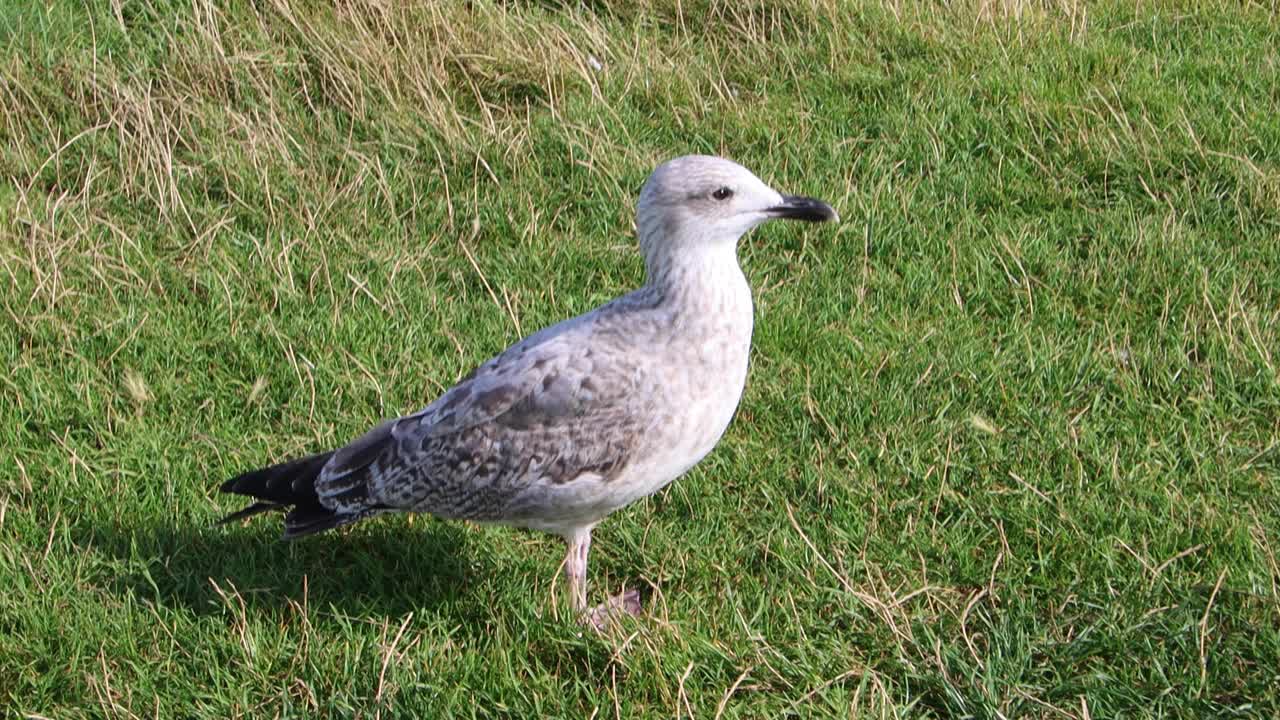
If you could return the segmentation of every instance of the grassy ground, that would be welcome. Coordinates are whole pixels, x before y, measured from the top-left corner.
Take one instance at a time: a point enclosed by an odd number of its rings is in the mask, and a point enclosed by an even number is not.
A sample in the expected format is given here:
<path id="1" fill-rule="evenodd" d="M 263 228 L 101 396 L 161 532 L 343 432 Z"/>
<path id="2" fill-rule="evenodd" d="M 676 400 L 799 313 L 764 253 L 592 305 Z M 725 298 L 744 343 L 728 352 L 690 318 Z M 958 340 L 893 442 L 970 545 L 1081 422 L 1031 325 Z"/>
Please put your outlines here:
<path id="1" fill-rule="evenodd" d="M 45 717 L 826 717 L 1277 717 L 1280 704 L 1280 29 L 1273 7 L 1247 3 L 827 2 L 490 3 L 306 2 L 50 3 L 0 3 L 0 357 L 0 706 Z M 647 588 L 650 613 L 615 637 L 584 635 L 549 599 L 563 547 L 549 536 L 397 517 L 285 546 L 277 522 L 210 528 L 234 503 L 213 492 L 230 473 L 345 441 L 381 417 L 414 409 L 521 334 L 585 309 L 642 281 L 630 227 L 634 193 L 657 161 L 690 151 L 730 154 L 779 188 L 828 198 L 845 218 L 836 228 L 769 227 L 748 238 L 741 253 L 759 305 L 753 369 L 740 413 L 718 450 L 679 483 L 609 519 L 596 534 L 591 580 L 597 597 L 626 583 Z"/>

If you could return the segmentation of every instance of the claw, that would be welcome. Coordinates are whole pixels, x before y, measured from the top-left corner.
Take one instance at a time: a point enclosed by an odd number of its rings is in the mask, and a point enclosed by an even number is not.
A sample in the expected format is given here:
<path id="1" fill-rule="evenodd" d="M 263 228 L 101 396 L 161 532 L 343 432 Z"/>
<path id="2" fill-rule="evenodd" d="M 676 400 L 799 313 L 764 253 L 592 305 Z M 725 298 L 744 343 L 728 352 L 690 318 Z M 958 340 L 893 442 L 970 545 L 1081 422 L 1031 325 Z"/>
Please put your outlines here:
<path id="1" fill-rule="evenodd" d="M 639 590 L 630 589 L 610 598 L 604 603 L 596 607 L 584 611 L 580 621 L 599 631 L 603 631 L 611 625 L 619 622 L 624 615 L 638 617 L 642 611 L 642 605 Z"/>

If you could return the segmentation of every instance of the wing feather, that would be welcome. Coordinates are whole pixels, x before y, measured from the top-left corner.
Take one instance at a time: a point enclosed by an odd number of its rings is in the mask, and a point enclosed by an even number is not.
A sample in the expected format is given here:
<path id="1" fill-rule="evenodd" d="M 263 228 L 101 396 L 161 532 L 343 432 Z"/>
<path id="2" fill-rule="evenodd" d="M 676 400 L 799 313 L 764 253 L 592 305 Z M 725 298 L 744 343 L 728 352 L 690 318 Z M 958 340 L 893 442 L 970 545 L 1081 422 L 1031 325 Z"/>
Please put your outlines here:
<path id="1" fill-rule="evenodd" d="M 501 521 L 518 512 L 518 499 L 537 483 L 562 484 L 590 472 L 606 478 L 619 471 L 631 457 L 634 437 L 647 420 L 644 386 L 648 383 L 643 358 L 610 349 L 608 344 L 584 342 L 591 328 L 554 326 L 515 345 L 483 365 L 421 412 L 385 422 L 337 452 L 323 469 L 316 486 L 323 505 L 348 509 L 395 508 L 429 512 L 443 517 Z"/>

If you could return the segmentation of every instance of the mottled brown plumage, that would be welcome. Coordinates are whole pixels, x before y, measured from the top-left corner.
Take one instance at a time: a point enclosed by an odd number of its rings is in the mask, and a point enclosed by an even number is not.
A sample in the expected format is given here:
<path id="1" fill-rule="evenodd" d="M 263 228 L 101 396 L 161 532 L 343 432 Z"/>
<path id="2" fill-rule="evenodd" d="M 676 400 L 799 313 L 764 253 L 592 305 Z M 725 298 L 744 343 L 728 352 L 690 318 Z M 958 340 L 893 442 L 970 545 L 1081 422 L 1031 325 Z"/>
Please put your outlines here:
<path id="1" fill-rule="evenodd" d="M 591 529 L 609 513 L 664 486 L 689 469 L 715 446 L 735 411 L 745 382 L 753 321 L 751 292 L 735 258 L 737 238 L 756 225 L 776 216 L 818 221 L 836 218 L 830 207 L 812 199 L 781 196 L 740 166 L 719 158 L 691 156 L 670 161 L 654 171 L 641 194 L 636 221 L 648 279 L 643 287 L 591 311 L 531 335 L 484 364 L 419 413 L 384 422 L 350 444 L 331 453 L 244 474 L 225 483 L 222 490 L 256 497 L 259 502 L 229 517 L 238 518 L 273 508 L 293 506 L 286 518 L 286 538 L 303 535 L 390 511 L 426 512 L 439 517 L 531 527 L 561 535 L 571 544 L 566 564 L 576 607 L 585 608 L 585 569 Z"/>

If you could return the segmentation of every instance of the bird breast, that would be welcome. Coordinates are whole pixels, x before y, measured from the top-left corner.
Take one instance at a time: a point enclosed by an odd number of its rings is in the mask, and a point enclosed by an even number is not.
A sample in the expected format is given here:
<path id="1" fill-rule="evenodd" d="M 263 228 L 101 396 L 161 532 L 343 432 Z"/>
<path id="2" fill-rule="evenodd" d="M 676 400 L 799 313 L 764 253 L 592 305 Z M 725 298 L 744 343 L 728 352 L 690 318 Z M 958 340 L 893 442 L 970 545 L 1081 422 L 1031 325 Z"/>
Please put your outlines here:
<path id="1" fill-rule="evenodd" d="M 642 460 L 628 470 L 626 502 L 654 492 L 682 475 L 712 450 L 727 428 L 739 403 L 746 380 L 753 323 L 753 307 L 750 289 L 737 263 L 733 264 L 714 276 L 700 278 L 700 291 L 689 295 L 672 313 L 669 339 L 664 351 L 669 355 L 662 364 L 666 369 L 660 411 L 655 417 L 646 452 L 636 453 Z"/>
<path id="2" fill-rule="evenodd" d="M 688 386 L 679 398 L 695 398 L 696 412 L 686 412 L 688 437 L 695 443 L 694 451 L 698 460 L 712 449 L 726 429 L 739 403 L 746 379 L 753 326 L 753 306 L 749 286 L 735 263 L 730 272 L 725 272 L 704 295 L 703 306 L 690 313 L 688 339 L 689 356 L 683 366 Z"/>
<path id="3" fill-rule="evenodd" d="M 560 485 L 540 484 L 530 491 L 529 506 L 555 511 L 528 511 L 519 524 L 561 534 L 592 525 L 613 511 L 653 493 L 681 476 L 712 450 L 728 427 L 741 397 L 746 378 L 753 322 L 752 294 L 741 271 L 735 262 L 700 269 L 709 271 L 681 283 L 687 295 L 666 294 L 649 312 L 631 319 L 631 335 L 637 351 L 646 354 L 652 373 L 645 373 L 635 389 L 643 398 L 645 421 L 625 464 L 612 478 L 590 472 Z"/>

